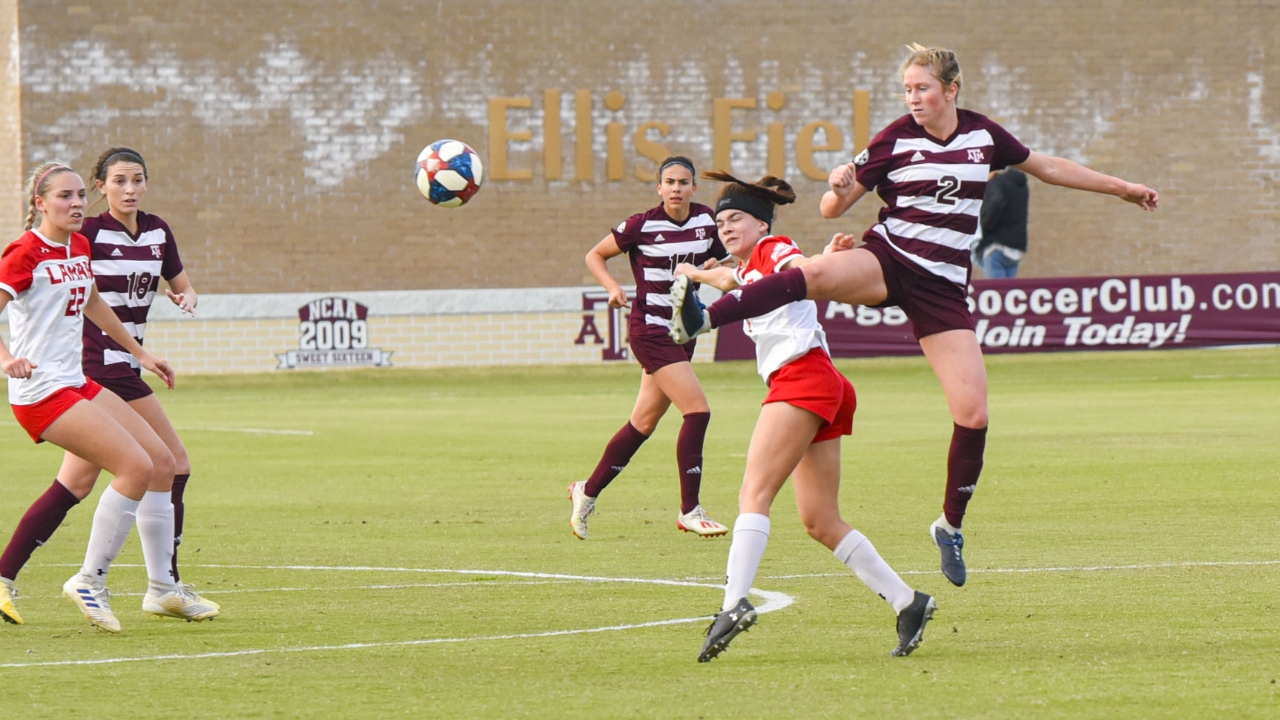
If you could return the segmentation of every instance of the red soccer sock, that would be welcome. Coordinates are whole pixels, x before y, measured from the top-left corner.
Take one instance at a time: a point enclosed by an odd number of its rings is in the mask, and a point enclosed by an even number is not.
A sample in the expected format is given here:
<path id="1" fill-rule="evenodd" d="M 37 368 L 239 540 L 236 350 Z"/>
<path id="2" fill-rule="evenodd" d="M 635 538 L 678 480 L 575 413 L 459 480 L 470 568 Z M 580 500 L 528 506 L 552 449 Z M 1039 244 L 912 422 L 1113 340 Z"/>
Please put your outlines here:
<path id="1" fill-rule="evenodd" d="M 807 283 L 801 268 L 797 267 L 776 273 L 726 294 L 707 308 L 712 327 L 721 327 L 729 323 L 759 316 L 793 302 L 807 299 Z"/>
<path id="2" fill-rule="evenodd" d="M 594 498 L 625 469 L 630 460 L 649 436 L 642 433 L 628 421 L 610 440 L 597 466 L 587 481 L 584 492 L 588 497 Z"/>
<path id="3" fill-rule="evenodd" d="M 953 435 L 948 456 L 946 489 L 943 510 L 947 522 L 957 529 L 961 527 L 968 503 L 972 497 L 982 470 L 987 428 L 973 429 L 955 424 L 953 430 Z"/>
<path id="4" fill-rule="evenodd" d="M 703 449 L 706 431 L 711 417 L 709 412 L 686 414 L 677 442 L 677 461 L 680 474 L 682 503 L 681 514 L 688 513 L 698 505 L 702 475 Z"/>
<path id="5" fill-rule="evenodd" d="M 69 510 L 79 503 L 79 499 L 59 482 L 55 481 L 29 508 L 18 524 L 11 539 L 0 558 L 0 577 L 15 581 L 19 572 L 30 558 L 36 548 L 46 543 L 63 521 Z"/>

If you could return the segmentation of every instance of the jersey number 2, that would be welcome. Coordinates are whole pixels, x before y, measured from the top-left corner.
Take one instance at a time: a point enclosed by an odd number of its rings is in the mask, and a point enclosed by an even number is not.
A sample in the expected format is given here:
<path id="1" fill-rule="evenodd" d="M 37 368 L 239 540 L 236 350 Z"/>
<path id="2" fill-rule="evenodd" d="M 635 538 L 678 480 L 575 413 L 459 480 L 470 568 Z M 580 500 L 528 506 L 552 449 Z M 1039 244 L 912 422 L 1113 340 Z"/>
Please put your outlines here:
<path id="1" fill-rule="evenodd" d="M 954 176 L 949 175 L 938 178 L 938 190 L 935 197 L 938 204 L 951 205 L 956 205 L 958 200 L 956 196 L 960 186 L 960 179 Z"/>
<path id="2" fill-rule="evenodd" d="M 71 296 L 67 306 L 65 315 L 69 317 L 79 316 L 87 300 L 88 292 L 87 288 L 83 286 L 70 288 Z"/>

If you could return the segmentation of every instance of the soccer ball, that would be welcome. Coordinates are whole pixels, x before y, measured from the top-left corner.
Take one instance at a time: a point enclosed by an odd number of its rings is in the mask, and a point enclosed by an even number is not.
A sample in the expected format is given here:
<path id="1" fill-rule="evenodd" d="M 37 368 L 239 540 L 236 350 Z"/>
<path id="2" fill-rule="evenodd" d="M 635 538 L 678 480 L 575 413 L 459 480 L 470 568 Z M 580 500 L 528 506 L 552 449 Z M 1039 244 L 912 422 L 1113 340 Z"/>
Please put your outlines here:
<path id="1" fill-rule="evenodd" d="M 458 207 L 469 201 L 478 191 L 483 182 L 483 166 L 476 152 L 466 144 L 457 140 L 445 139 L 434 142 L 422 150 L 415 165 L 415 180 L 420 193 L 435 205 L 449 208 Z"/>

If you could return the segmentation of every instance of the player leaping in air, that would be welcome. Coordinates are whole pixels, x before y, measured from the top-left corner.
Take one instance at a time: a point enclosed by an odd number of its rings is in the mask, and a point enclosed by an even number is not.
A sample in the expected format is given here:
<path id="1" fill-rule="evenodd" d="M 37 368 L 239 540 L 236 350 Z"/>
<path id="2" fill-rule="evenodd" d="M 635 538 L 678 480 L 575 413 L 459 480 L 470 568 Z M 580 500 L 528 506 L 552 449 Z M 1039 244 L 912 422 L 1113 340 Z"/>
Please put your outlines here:
<path id="1" fill-rule="evenodd" d="M 1031 151 L 990 118 L 957 107 L 962 72 L 953 51 L 914 45 L 900 68 L 904 97 L 911 112 L 886 127 L 852 163 L 835 168 L 829 176 L 830 189 L 821 200 L 822 216 L 836 219 L 873 189 L 885 203 L 877 222 L 863 235 L 863 245 L 855 249 L 851 236 L 816 261 L 766 277 L 722 298 L 705 310 L 687 287 L 688 280 L 677 280 L 672 289 L 676 309 L 671 336 L 682 343 L 712 328 L 761 315 L 800 299 L 813 299 L 876 307 L 899 306 L 911 321 L 916 338 L 942 386 L 953 421 L 942 515 L 929 528 L 930 539 L 940 548 L 942 573 L 957 586 L 966 582 L 961 525 L 982 471 L 988 421 L 987 381 L 982 354 L 968 307 L 966 290 L 971 274 L 970 251 L 977 229 L 984 190 L 991 171 L 1014 166 L 1050 184 L 1114 195 L 1145 210 L 1155 210 L 1159 200 L 1156 190 L 1091 170 L 1072 161 Z"/>

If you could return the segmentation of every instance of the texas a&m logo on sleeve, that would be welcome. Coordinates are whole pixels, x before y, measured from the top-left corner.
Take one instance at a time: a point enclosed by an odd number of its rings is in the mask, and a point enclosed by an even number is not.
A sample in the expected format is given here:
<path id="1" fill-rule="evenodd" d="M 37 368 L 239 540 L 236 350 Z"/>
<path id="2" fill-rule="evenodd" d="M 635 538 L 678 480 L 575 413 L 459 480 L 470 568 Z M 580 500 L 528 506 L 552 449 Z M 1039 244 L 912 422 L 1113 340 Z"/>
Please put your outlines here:
<path id="1" fill-rule="evenodd" d="M 310 302 L 299 309 L 299 349 L 275 355 L 279 361 L 278 369 L 289 369 L 301 367 L 322 367 L 389 366 L 392 352 L 369 347 L 368 308 L 364 305 L 349 299 L 337 297 L 325 297 Z"/>

